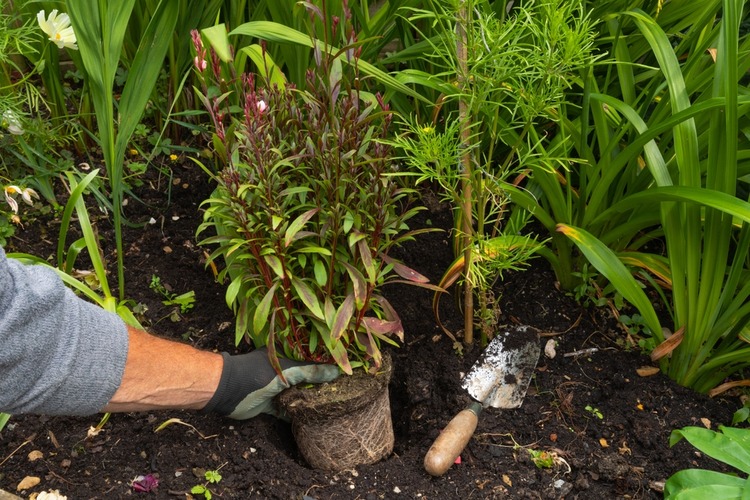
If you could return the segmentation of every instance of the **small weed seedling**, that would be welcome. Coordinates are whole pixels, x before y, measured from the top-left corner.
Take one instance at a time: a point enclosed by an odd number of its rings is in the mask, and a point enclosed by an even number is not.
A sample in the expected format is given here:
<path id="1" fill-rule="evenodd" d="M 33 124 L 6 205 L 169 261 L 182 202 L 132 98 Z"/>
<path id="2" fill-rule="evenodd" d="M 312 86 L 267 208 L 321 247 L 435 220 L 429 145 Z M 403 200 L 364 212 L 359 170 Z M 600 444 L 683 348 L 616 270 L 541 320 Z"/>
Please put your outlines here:
<path id="1" fill-rule="evenodd" d="M 585 406 L 585 410 L 595 417 L 601 420 L 603 419 L 603 415 L 600 410 L 590 405 Z"/>
<path id="2" fill-rule="evenodd" d="M 220 467 L 215 470 L 209 470 L 205 471 L 204 475 L 206 482 L 195 486 L 191 489 L 191 493 L 195 495 L 203 495 L 206 500 L 211 500 L 212 496 L 213 496 L 208 486 L 212 484 L 217 484 L 221 481 L 222 477 L 219 472 Z"/>
<path id="3" fill-rule="evenodd" d="M 547 469 L 552 468 L 555 464 L 555 456 L 548 452 L 541 450 L 527 449 L 530 455 L 531 459 L 535 466 L 540 469 Z"/>
<path id="4" fill-rule="evenodd" d="M 151 281 L 149 287 L 164 297 L 165 299 L 162 303 L 167 306 L 174 305 L 179 305 L 181 314 L 187 313 L 193 308 L 195 301 L 195 294 L 192 290 L 183 294 L 177 295 L 168 290 L 166 286 L 161 283 L 160 278 L 156 275 L 152 275 Z"/>

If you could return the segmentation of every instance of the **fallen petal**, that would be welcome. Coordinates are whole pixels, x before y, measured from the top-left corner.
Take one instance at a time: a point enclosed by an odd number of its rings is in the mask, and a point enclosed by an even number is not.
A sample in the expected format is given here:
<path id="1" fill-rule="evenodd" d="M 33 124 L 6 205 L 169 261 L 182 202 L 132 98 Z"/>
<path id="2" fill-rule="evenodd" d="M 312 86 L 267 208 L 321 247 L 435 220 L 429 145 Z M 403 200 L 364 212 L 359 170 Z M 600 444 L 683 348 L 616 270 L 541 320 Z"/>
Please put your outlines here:
<path id="1" fill-rule="evenodd" d="M 133 489 L 137 492 L 150 492 L 154 490 L 158 487 L 159 483 L 158 478 L 151 474 L 137 476 L 132 482 L 131 485 Z"/>

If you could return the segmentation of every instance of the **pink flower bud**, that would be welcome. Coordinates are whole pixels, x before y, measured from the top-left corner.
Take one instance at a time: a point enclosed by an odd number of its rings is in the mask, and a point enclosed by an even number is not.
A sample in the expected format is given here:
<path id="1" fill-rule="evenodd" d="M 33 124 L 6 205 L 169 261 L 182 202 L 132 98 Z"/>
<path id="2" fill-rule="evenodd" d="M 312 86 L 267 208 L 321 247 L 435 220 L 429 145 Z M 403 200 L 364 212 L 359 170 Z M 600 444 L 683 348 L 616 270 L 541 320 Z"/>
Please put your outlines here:
<path id="1" fill-rule="evenodd" d="M 203 72 L 207 67 L 207 61 L 204 59 L 198 56 L 197 55 L 194 59 L 194 64 L 196 68 L 199 72 Z"/>

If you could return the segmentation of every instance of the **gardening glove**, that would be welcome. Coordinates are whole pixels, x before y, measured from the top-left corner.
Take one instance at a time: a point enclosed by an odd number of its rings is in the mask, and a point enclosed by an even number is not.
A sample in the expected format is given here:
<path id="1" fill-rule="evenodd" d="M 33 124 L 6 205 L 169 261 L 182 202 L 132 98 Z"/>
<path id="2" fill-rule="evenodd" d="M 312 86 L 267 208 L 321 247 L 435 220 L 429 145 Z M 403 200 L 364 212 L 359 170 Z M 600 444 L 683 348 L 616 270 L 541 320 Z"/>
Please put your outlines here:
<path id="1" fill-rule="evenodd" d="M 285 359 L 279 359 L 286 383 L 278 376 L 269 361 L 266 349 L 262 348 L 247 354 L 232 356 L 223 352 L 224 364 L 219 385 L 213 397 L 201 412 L 205 413 L 214 412 L 227 417 L 240 420 L 251 418 L 263 413 L 280 416 L 273 403 L 274 397 L 287 388 L 300 383 L 319 383 L 330 382 L 339 376 L 338 366 L 293 361 Z"/>

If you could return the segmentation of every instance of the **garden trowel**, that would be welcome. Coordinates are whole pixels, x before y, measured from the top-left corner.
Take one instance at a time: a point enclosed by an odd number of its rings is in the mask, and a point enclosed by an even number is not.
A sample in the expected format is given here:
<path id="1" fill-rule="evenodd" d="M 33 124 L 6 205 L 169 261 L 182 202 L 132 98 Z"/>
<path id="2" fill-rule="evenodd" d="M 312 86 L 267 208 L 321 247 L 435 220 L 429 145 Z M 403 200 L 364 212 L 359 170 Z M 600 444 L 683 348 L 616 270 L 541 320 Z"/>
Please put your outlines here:
<path id="1" fill-rule="evenodd" d="M 477 426 L 479 415 L 484 407 L 512 409 L 521 405 L 526 394 L 528 386 L 540 355 L 540 346 L 537 331 L 525 326 L 515 326 L 497 334 L 488 345 L 482 354 L 462 380 L 462 387 L 467 390 L 473 401 L 467 408 L 458 413 L 441 433 L 428 451 L 424 461 L 425 471 L 434 476 L 441 476 L 450 468 L 470 440 Z"/>

